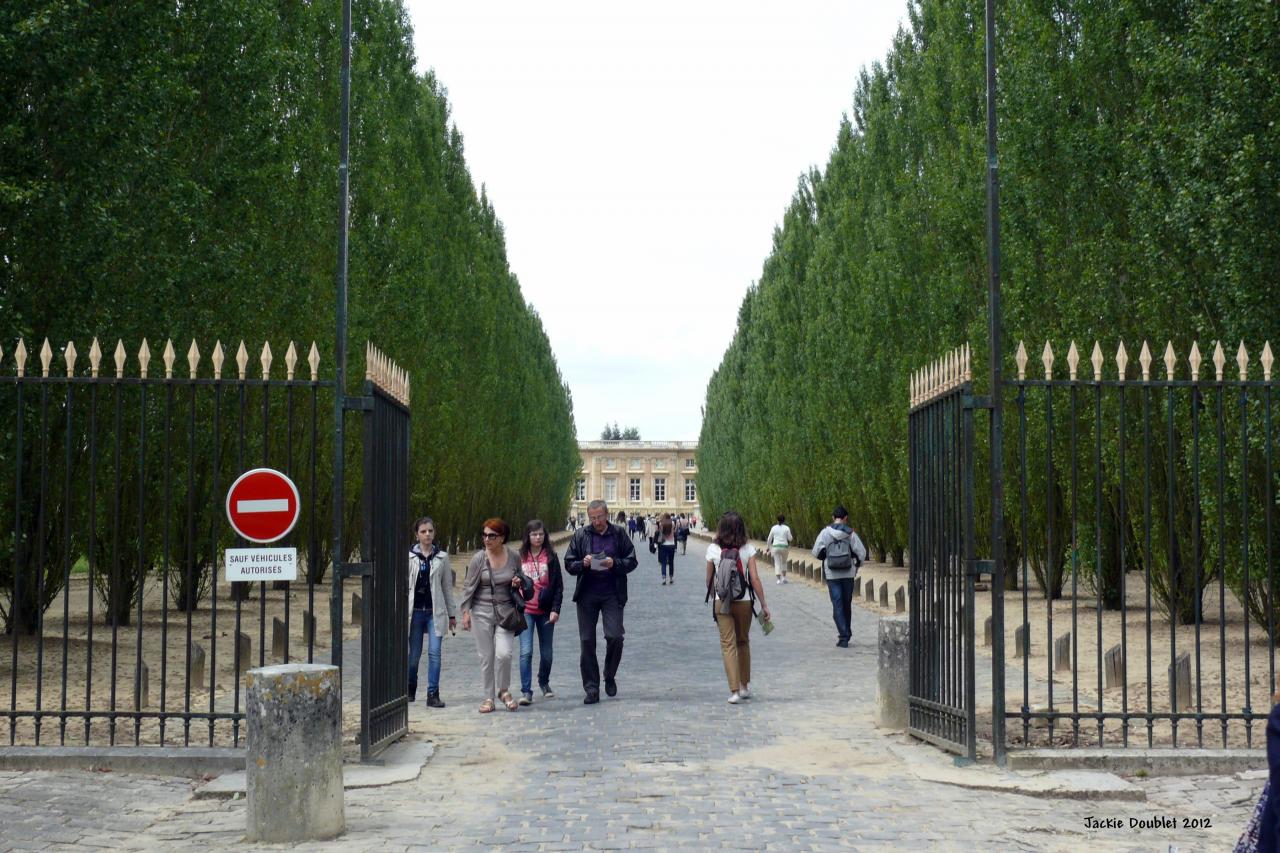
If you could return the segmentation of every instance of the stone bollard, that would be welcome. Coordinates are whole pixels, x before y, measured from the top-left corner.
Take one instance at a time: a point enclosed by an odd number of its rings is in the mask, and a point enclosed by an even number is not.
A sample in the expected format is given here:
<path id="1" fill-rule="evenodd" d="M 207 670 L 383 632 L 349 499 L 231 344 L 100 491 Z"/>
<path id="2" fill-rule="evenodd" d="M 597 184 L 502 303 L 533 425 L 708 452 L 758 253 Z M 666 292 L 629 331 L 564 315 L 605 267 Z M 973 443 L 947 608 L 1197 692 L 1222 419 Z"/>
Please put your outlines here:
<path id="1" fill-rule="evenodd" d="M 875 600 L 875 586 L 873 578 L 869 578 L 866 585 L 866 601 L 873 604 Z"/>
<path id="2" fill-rule="evenodd" d="M 1107 688 L 1119 687 L 1126 682 L 1126 665 L 1122 647 L 1118 644 L 1108 649 L 1104 656 L 1105 683 Z"/>
<path id="3" fill-rule="evenodd" d="M 905 613 L 907 608 L 906 597 L 906 592 L 904 586 L 899 586 L 895 592 L 895 613 Z"/>
<path id="4" fill-rule="evenodd" d="M 862 578 L 855 575 L 853 587 L 853 597 L 857 598 L 861 596 L 861 592 Z"/>
<path id="5" fill-rule="evenodd" d="M 272 656 L 282 660 L 286 658 L 286 649 L 288 644 L 286 627 L 284 621 L 277 617 L 273 617 L 272 628 Z"/>
<path id="6" fill-rule="evenodd" d="M 1054 648 L 1054 656 L 1053 667 L 1056 672 L 1062 672 L 1071 670 L 1072 661 L 1071 632 L 1067 632 L 1055 639 Z"/>
<path id="7" fill-rule="evenodd" d="M 879 594 L 879 605 L 887 610 L 889 606 L 889 588 L 887 582 L 882 582 Z"/>
<path id="8" fill-rule="evenodd" d="M 877 726 L 884 728 L 906 729 L 908 725 L 908 695 L 910 664 L 910 649 L 909 618 L 902 616 L 880 617 L 878 628 Z"/>
<path id="9" fill-rule="evenodd" d="M 340 671 L 336 666 L 315 664 L 284 664 L 249 670 L 245 677 L 247 740 L 246 772 L 247 840 L 256 842 L 289 843 L 334 838 L 345 830 L 342 764 Z"/>
<path id="10" fill-rule="evenodd" d="M 205 688 L 206 653 L 202 644 L 192 641 L 190 649 L 188 677 L 193 688 L 201 690 Z"/>
<path id="11" fill-rule="evenodd" d="M 1029 655 L 1030 645 L 1029 624 L 1024 624 L 1015 630 L 1015 656 L 1022 657 Z"/>
<path id="12" fill-rule="evenodd" d="M 1174 664 L 1169 667 L 1169 672 L 1171 707 L 1174 713 L 1179 713 L 1194 710 L 1194 703 L 1192 695 L 1191 662 L 1189 653 L 1183 653 L 1178 655 Z"/>
<path id="13" fill-rule="evenodd" d="M 993 617 L 987 616 L 984 622 L 984 646 L 992 646 L 992 631 Z"/>

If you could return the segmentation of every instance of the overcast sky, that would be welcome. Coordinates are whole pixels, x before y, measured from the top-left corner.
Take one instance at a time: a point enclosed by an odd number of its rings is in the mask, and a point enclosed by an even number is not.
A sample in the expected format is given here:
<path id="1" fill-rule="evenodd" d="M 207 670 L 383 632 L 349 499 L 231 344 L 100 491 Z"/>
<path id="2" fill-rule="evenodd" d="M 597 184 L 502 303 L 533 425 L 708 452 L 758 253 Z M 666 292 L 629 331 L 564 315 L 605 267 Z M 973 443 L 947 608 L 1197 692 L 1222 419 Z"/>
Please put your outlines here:
<path id="1" fill-rule="evenodd" d="M 858 69 L 884 57 L 907 8 L 904 1 L 650 0 L 642 5 L 580 0 L 454 0 L 408 0 L 420 70 L 434 68 L 448 95 L 474 181 L 485 186 L 505 229 L 509 261 L 527 299 L 540 314 L 573 399 L 579 439 L 597 439 L 606 421 L 636 426 L 647 440 L 697 440 L 707 383 L 733 334 L 738 306 L 770 249 L 771 238 L 803 172 L 826 164 L 842 114 L 849 113 Z"/>

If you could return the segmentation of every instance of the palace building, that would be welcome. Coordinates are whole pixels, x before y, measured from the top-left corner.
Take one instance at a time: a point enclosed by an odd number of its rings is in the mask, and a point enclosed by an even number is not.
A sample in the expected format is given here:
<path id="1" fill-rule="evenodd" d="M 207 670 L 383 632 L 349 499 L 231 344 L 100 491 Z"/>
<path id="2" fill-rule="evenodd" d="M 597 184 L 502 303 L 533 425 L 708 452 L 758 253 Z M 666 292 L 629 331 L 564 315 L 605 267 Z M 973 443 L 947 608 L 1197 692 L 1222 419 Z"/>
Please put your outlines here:
<path id="1" fill-rule="evenodd" d="M 579 441 L 582 467 L 574 487 L 570 513 L 585 524 L 587 505 L 598 498 L 607 502 L 612 518 L 619 512 L 658 515 L 662 513 L 699 515 L 697 496 L 696 442 L 621 441 Z"/>

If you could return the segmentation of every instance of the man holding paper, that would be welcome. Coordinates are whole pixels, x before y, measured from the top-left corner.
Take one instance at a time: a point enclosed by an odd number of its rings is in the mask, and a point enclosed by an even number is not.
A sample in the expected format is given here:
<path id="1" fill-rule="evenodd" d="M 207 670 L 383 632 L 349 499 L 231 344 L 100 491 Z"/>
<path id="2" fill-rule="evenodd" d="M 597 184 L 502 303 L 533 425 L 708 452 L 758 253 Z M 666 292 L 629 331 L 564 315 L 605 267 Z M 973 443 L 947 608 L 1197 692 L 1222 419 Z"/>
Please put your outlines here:
<path id="1" fill-rule="evenodd" d="M 606 649 L 604 673 L 606 694 L 611 697 L 617 694 L 616 674 L 621 660 L 624 635 L 623 610 L 627 600 L 627 576 L 637 565 L 633 544 L 625 529 L 610 523 L 608 508 L 604 501 L 596 500 L 588 505 L 588 524 L 574 533 L 563 561 L 567 572 L 577 578 L 573 599 L 576 604 L 581 648 L 580 666 L 585 694 L 584 704 L 596 704 L 599 700 L 600 672 L 596 651 L 596 628 L 602 614 Z"/>

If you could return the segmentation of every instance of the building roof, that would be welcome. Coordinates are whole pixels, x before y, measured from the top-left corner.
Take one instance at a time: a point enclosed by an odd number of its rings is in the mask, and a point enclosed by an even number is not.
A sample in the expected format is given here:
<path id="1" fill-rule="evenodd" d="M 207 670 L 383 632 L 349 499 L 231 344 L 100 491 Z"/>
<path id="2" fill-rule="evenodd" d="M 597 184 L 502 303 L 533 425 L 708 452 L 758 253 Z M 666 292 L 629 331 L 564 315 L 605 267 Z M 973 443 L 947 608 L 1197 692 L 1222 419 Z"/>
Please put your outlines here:
<path id="1" fill-rule="evenodd" d="M 699 444 L 695 441 L 650 441 L 628 440 L 604 441 L 597 440 L 593 441 L 578 441 L 580 450 L 655 450 L 678 451 L 696 451 Z"/>

